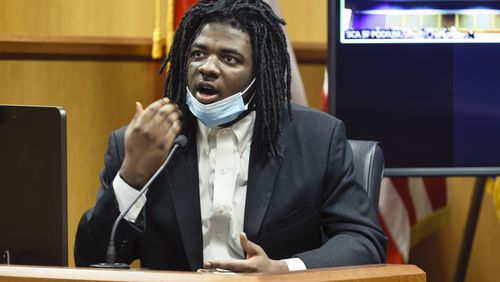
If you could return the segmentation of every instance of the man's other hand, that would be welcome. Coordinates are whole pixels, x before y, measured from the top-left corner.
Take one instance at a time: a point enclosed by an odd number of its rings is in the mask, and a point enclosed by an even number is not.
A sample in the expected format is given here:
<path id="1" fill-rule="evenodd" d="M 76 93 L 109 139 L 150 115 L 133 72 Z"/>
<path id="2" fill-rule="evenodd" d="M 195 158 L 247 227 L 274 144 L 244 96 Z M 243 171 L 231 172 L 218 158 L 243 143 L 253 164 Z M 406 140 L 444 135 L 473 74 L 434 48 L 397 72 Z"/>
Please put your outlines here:
<path id="1" fill-rule="evenodd" d="M 235 272 L 286 272 L 288 269 L 286 262 L 282 260 L 274 260 L 270 259 L 262 248 L 249 240 L 243 231 L 240 235 L 240 241 L 242 247 L 246 253 L 246 259 L 242 260 L 210 260 L 204 262 L 204 268 L 211 269 L 218 268 L 228 270 Z"/>
<path id="2" fill-rule="evenodd" d="M 144 109 L 140 103 L 136 102 L 136 112 L 125 133 L 125 157 L 120 170 L 120 174 L 123 180 L 131 186 L 140 190 L 161 165 L 165 160 L 173 145 L 174 140 L 181 130 L 181 113 L 178 107 L 167 98 L 163 98 L 156 101 Z"/>

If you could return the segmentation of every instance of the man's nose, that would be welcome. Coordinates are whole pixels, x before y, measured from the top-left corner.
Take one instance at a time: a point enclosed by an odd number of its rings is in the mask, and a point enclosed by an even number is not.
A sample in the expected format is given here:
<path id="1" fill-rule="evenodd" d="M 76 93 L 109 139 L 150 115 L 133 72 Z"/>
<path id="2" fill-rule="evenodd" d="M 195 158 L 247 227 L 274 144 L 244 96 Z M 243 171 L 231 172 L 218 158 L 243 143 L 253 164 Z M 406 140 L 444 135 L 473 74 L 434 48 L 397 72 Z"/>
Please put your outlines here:
<path id="1" fill-rule="evenodd" d="M 218 65 L 217 56 L 213 55 L 212 56 L 208 56 L 206 60 L 199 66 L 198 71 L 205 77 L 209 77 L 213 78 L 219 76 L 220 72 Z"/>

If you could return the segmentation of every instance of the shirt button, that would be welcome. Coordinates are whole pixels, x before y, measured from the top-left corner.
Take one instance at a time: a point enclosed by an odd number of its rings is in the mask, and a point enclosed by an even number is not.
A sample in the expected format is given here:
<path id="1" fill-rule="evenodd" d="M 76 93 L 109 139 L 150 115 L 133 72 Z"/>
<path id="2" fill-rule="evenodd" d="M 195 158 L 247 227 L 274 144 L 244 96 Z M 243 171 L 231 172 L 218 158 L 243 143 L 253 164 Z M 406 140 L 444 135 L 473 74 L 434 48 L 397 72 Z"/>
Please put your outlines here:
<path id="1" fill-rule="evenodd" d="M 225 135 L 226 133 L 227 135 L 227 131 L 228 130 L 225 129 L 221 130 L 221 134 Z"/>
<path id="2" fill-rule="evenodd" d="M 219 214 L 223 214 L 224 212 L 224 208 L 222 207 L 221 206 L 218 210 Z"/>
<path id="3" fill-rule="evenodd" d="M 221 174 L 225 174 L 226 173 L 226 169 L 221 169 Z"/>

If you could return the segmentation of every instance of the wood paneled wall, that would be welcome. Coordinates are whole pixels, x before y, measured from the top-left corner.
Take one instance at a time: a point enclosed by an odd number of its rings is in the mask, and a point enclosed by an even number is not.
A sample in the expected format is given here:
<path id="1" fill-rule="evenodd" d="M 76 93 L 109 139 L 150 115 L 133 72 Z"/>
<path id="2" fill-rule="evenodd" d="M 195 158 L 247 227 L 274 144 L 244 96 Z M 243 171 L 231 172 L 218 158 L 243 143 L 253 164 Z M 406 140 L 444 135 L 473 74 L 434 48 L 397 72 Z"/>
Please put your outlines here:
<path id="1" fill-rule="evenodd" d="M 74 264 L 73 255 L 74 238 L 78 222 L 84 211 L 92 206 L 99 186 L 98 175 L 103 166 L 103 156 L 109 132 L 126 124 L 133 117 L 135 100 L 147 105 L 160 96 L 159 89 L 160 82 L 155 73 L 158 66 L 152 62 L 57 61 L 4 60 L 0 62 L 0 103 L 42 105 L 56 105 L 64 107 L 67 113 L 68 171 L 68 250 L 70 266 Z M 153 30 L 154 12 L 154 0 L 70 0 L 46 0 L 42 1 L 22 0 L 0 0 L 0 34 L 8 34 L 86 36 L 104 36 L 133 37 L 150 36 Z M 162 11 L 166 12 L 165 1 Z"/>
<path id="2" fill-rule="evenodd" d="M 65 107 L 67 115 L 68 207 L 68 251 L 70 264 L 73 265 L 73 250 L 74 238 L 78 222 L 84 211 L 92 206 L 99 186 L 98 175 L 103 165 L 104 151 L 107 145 L 107 137 L 111 131 L 127 124 L 134 114 L 135 101 L 139 101 L 146 105 L 152 102 L 155 96 L 155 65 L 150 63 L 94 62 L 36 61 L 0 61 L 0 103 L 9 104 L 54 105 Z"/>
<path id="3" fill-rule="evenodd" d="M 462 241 L 464 227 L 469 209 L 475 179 L 471 177 L 454 177 L 448 179 L 448 192 L 450 212 L 450 218 L 446 225 L 437 232 L 413 247 L 410 253 L 410 262 L 416 264 L 427 272 L 428 281 L 454 281 L 455 268 L 459 254 Z M 500 238 L 500 220 L 496 215 L 491 195 L 485 194 L 482 201 L 481 210 L 477 224 L 475 239 L 473 244 L 465 281 L 472 282 L 478 281 L 485 282 L 492 282 L 499 281 L 500 273 L 498 266 L 498 252 L 500 248 L 500 241 L 496 238 Z"/>
<path id="4" fill-rule="evenodd" d="M 144 37 L 152 35 L 154 22 L 154 0 L 54 0 L 35 1 L 31 0 L 0 0 L 0 34 L 32 34 L 94 36 Z M 162 15 L 166 15 L 166 1 L 162 1 Z"/>
<path id="5" fill-rule="evenodd" d="M 279 0 L 282 14 L 287 23 L 286 28 L 290 37 L 293 42 L 310 42 L 327 43 L 327 0 Z"/>
<path id="6" fill-rule="evenodd" d="M 288 24 L 285 27 L 289 37 L 292 42 L 299 42 L 318 43 L 327 45 L 327 0 L 314 0 L 310 1 L 300 0 L 279 0 L 282 14 Z M 321 109 L 321 94 L 323 83 L 326 64 L 304 64 L 299 66 L 299 70 L 301 74 L 306 92 L 309 106 L 316 108 Z"/>

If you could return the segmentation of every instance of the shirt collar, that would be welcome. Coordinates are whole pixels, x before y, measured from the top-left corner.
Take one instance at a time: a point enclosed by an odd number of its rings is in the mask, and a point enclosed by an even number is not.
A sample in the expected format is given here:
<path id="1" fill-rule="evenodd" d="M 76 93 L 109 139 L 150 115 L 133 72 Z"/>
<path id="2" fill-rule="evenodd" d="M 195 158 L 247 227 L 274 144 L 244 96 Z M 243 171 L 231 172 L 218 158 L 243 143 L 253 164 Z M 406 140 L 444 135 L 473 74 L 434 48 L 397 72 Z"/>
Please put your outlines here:
<path id="1" fill-rule="evenodd" d="M 241 155 L 251 140 L 253 133 L 254 126 L 255 122 L 256 112 L 252 110 L 250 113 L 240 120 L 234 124 L 226 128 L 210 128 L 203 124 L 201 121 L 197 120 L 198 125 L 197 136 L 198 143 L 202 149 L 208 152 L 209 148 L 209 144 L 211 140 L 216 141 L 212 139 L 219 130 L 231 130 L 236 135 L 237 141 L 238 150 Z"/>

